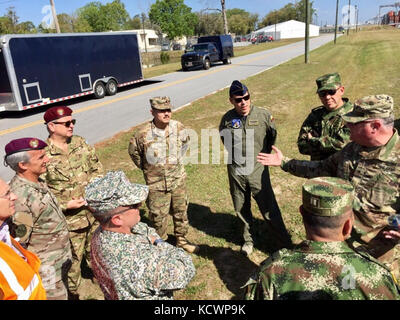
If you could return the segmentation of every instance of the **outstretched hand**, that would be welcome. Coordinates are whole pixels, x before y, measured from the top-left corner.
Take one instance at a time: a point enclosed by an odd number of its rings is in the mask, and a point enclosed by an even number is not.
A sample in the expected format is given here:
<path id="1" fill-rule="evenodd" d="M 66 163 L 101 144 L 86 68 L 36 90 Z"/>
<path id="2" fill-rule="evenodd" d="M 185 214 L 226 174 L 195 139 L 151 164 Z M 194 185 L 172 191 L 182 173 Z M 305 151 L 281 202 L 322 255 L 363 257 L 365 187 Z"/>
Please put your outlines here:
<path id="1" fill-rule="evenodd" d="M 282 152 L 276 147 L 274 146 L 272 146 L 272 150 L 275 152 L 270 154 L 264 153 L 259 153 L 257 156 L 257 161 L 264 165 L 265 166 L 280 166 L 282 162 L 283 156 Z"/>

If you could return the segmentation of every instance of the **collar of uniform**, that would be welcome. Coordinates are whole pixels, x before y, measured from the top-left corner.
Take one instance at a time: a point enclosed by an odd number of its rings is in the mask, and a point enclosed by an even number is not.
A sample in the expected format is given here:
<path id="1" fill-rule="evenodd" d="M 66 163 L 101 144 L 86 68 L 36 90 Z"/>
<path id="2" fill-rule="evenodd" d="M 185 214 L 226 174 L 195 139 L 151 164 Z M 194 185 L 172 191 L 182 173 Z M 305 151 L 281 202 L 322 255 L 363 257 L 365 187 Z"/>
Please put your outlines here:
<path id="1" fill-rule="evenodd" d="M 306 240 L 301 243 L 295 247 L 294 251 L 306 253 L 323 254 L 330 254 L 347 253 L 354 252 L 347 244 L 345 241 L 326 242 L 322 242 L 309 240 Z"/>
<path id="2" fill-rule="evenodd" d="M 153 120 L 152 122 L 151 120 L 151 130 L 153 134 L 159 137 L 168 137 L 169 135 L 169 131 L 170 125 L 173 120 L 171 119 L 169 124 L 167 125 L 165 129 L 161 129 L 156 127 Z M 159 134 L 162 132 L 163 132 L 163 134 Z"/>
<path id="3" fill-rule="evenodd" d="M 394 129 L 394 133 L 393 135 L 387 143 L 386 145 L 378 147 L 369 148 L 360 146 L 359 154 L 364 158 L 367 159 L 377 159 L 383 161 L 392 161 L 396 163 L 398 162 L 398 159 L 390 159 L 391 153 L 393 149 L 397 146 L 400 148 L 399 140 L 399 136 L 397 131 L 398 130 Z"/>
<path id="4" fill-rule="evenodd" d="M 346 114 L 346 113 L 351 111 L 353 107 L 353 104 L 350 103 L 348 98 L 343 98 L 344 104 L 339 108 L 330 112 L 327 112 L 323 117 L 324 120 L 331 118 L 339 114 L 341 115 Z"/>
<path id="5" fill-rule="evenodd" d="M 34 189 L 38 190 L 39 192 L 44 193 L 48 192 L 48 190 L 41 177 L 39 177 L 39 182 L 37 183 L 30 181 L 18 175 L 15 175 L 12 181 L 16 181 L 18 184 L 22 184 L 27 185 Z"/>
<path id="6" fill-rule="evenodd" d="M 243 116 L 237 113 L 236 109 L 233 109 L 234 113 L 237 117 L 242 119 L 243 118 L 247 118 L 251 115 L 253 110 L 254 110 L 254 106 L 252 104 L 250 107 L 250 110 L 247 116 Z"/>
<path id="7" fill-rule="evenodd" d="M 64 152 L 58 147 L 54 144 L 52 142 L 49 138 L 45 141 L 48 145 L 48 150 L 51 155 L 57 155 L 64 154 Z M 75 136 L 72 136 L 72 137 L 68 139 L 67 143 L 69 146 L 68 150 L 69 152 L 69 153 L 76 148 L 75 141 L 76 141 Z"/>

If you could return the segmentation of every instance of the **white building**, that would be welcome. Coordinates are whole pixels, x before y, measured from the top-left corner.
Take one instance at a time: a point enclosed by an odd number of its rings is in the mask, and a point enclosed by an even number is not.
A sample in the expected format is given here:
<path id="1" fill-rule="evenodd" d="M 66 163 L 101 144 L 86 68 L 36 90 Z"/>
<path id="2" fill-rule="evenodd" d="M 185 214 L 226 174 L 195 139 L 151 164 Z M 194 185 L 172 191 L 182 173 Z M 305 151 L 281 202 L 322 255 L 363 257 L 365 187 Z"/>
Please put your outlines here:
<path id="1" fill-rule="evenodd" d="M 136 30 L 128 30 L 126 31 L 132 32 L 132 31 L 137 33 L 138 35 L 138 39 L 139 49 L 143 52 L 147 46 L 147 50 L 152 51 L 160 48 L 159 39 L 158 41 L 159 38 L 155 30 L 149 29 L 138 29 Z"/>
<path id="2" fill-rule="evenodd" d="M 305 38 L 305 23 L 294 20 L 290 20 L 285 22 L 279 23 L 275 25 L 271 25 L 258 30 L 255 33 L 267 32 L 272 33 L 276 32 L 280 32 L 280 39 L 299 38 Z M 319 26 L 310 24 L 309 27 L 309 36 L 312 37 L 319 36 L 319 32 L 320 28 Z"/>

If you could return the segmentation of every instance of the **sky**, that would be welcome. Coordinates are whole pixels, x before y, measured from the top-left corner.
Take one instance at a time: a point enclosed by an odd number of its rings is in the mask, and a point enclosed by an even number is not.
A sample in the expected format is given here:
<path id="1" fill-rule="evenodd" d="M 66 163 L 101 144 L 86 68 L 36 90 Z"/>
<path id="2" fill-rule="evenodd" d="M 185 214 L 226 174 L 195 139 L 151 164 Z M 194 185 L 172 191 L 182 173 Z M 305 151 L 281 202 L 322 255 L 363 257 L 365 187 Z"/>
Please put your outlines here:
<path id="1" fill-rule="evenodd" d="M 37 26 L 44 20 L 49 19 L 49 0 L 0 0 L 0 16 L 4 15 L 8 7 L 14 6 L 20 22 L 27 21 L 31 21 Z M 279 9 L 289 3 L 295 1 L 285 0 L 250 0 L 246 1 L 240 0 L 226 0 L 226 9 L 240 8 L 252 13 L 258 13 L 261 18 L 273 10 Z M 314 7 L 317 11 L 313 18 L 313 23 L 318 25 L 335 24 L 336 4 L 336 0 L 314 0 Z M 351 6 L 357 5 L 359 12 L 359 22 L 363 22 L 378 15 L 379 5 L 389 5 L 399 1 L 397 0 L 351 0 Z M 54 0 L 57 14 L 62 13 L 72 14 L 77 9 L 92 1 L 90 0 Z M 127 10 L 131 17 L 135 15 L 143 12 L 147 13 L 151 5 L 156 0 L 122 0 Z M 219 0 L 184 0 L 185 4 L 192 8 L 193 13 L 208 8 L 221 8 Z M 342 13 L 342 9 L 344 14 L 348 12 L 347 8 L 349 0 L 339 0 L 339 25 L 343 19 L 347 22 L 347 18 Z M 395 8 L 382 8 L 381 14 L 383 14 Z M 97 0 L 104 4 L 113 0 Z"/>

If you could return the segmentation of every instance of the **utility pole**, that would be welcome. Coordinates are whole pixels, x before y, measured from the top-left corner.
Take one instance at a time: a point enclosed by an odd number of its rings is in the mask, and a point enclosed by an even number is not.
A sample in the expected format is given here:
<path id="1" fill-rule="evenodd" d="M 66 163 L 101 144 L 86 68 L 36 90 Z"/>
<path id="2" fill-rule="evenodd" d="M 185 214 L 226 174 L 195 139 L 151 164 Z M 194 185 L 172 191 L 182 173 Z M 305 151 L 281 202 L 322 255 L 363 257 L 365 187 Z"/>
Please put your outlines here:
<path id="1" fill-rule="evenodd" d="M 142 25 L 143 35 L 143 39 L 145 47 L 146 58 L 147 64 L 146 62 L 147 67 L 149 67 L 148 64 L 147 46 L 146 39 L 145 26 L 144 21 L 145 23 L 145 13 L 142 13 L 141 17 L 142 19 Z"/>
<path id="2" fill-rule="evenodd" d="M 59 25 L 58 20 L 56 13 L 55 7 L 54 0 L 50 0 L 50 3 L 53 17 L 57 33 L 61 33 Z"/>
<path id="3" fill-rule="evenodd" d="M 309 29 L 310 11 L 310 4 L 309 0 L 305 0 L 305 21 L 306 19 L 305 28 L 305 63 L 308 64 L 309 62 Z"/>
<path id="4" fill-rule="evenodd" d="M 348 9 L 348 24 L 347 22 L 348 26 L 347 31 L 347 36 L 349 35 L 350 23 L 350 12 L 351 14 L 350 10 L 351 0 L 349 0 Z"/>
<path id="5" fill-rule="evenodd" d="M 222 14 L 223 17 L 224 31 L 225 34 L 228 34 L 228 26 L 226 14 L 225 7 L 225 0 L 221 0 Z"/>
<path id="6" fill-rule="evenodd" d="M 358 32 L 358 7 L 359 6 L 355 5 L 356 20 L 356 32 Z"/>
<path id="7" fill-rule="evenodd" d="M 336 44 L 337 37 L 338 21 L 338 14 L 339 0 L 337 0 L 336 7 L 336 14 L 335 25 L 335 29 L 334 44 Z"/>

